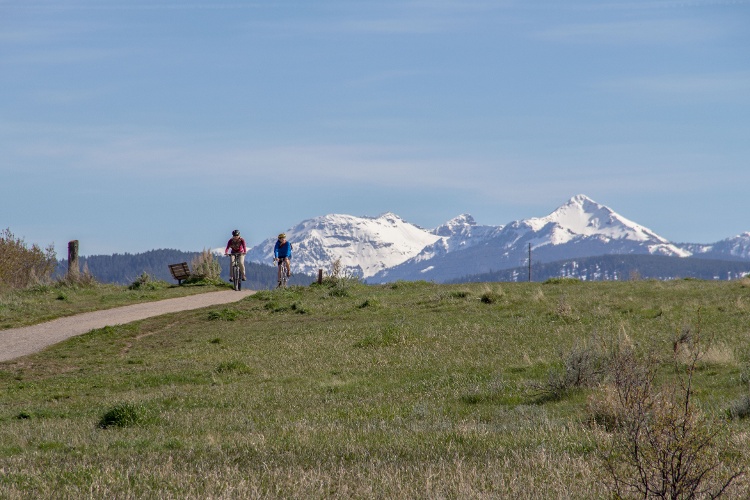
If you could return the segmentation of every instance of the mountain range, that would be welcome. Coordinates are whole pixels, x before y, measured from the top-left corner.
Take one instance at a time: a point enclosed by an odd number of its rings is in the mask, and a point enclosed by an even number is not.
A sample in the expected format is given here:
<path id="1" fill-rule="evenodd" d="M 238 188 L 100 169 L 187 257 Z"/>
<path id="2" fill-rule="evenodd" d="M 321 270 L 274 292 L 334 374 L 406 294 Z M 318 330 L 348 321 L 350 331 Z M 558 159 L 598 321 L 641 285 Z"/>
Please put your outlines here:
<path id="1" fill-rule="evenodd" d="M 404 220 L 391 212 L 375 217 L 357 217 L 349 215 L 331 214 L 305 220 L 285 232 L 293 245 L 293 284 L 307 284 L 315 279 L 320 268 L 328 273 L 337 259 L 346 272 L 373 284 L 405 280 L 424 280 L 446 283 L 473 281 L 525 281 L 531 277 L 535 282 L 557 277 L 572 277 L 584 280 L 617 280 L 635 277 L 659 279 L 691 278 L 708 279 L 738 279 L 750 273 L 750 231 L 710 244 L 674 243 L 583 195 L 576 195 L 547 216 L 514 221 L 501 226 L 479 225 L 470 214 L 462 214 L 433 229 L 425 229 Z M 138 254 L 121 254 L 81 257 L 81 261 L 99 282 L 129 284 L 144 272 L 158 279 L 172 281 L 167 264 L 192 261 L 200 252 L 160 249 Z M 271 259 L 276 238 L 270 238 L 250 249 L 246 261 L 248 268 L 248 287 L 257 289 L 274 288 L 276 284 L 276 271 Z M 59 263 L 57 275 L 65 274 L 68 263 L 64 260 Z M 227 260 L 221 257 L 222 277 L 228 277 Z M 213 251 L 223 255 L 223 247 Z"/>
<path id="2" fill-rule="evenodd" d="M 287 238 L 294 245 L 293 264 L 297 272 L 315 275 L 318 269 L 329 270 L 334 261 L 339 260 L 346 271 L 371 283 L 382 283 L 400 280 L 425 280 L 439 282 L 451 282 L 493 272 L 526 266 L 528 262 L 547 263 L 607 255 L 642 255 L 747 262 L 750 273 L 750 231 L 712 244 L 678 243 L 671 242 L 647 228 L 620 215 L 613 210 L 581 194 L 573 197 L 549 215 L 515 221 L 499 226 L 478 225 L 470 214 L 462 214 L 431 230 L 414 225 L 389 212 L 377 217 L 355 217 L 350 215 L 332 214 L 305 220 L 286 231 Z M 275 238 L 270 238 L 249 250 L 247 261 L 268 264 L 272 255 Z"/>

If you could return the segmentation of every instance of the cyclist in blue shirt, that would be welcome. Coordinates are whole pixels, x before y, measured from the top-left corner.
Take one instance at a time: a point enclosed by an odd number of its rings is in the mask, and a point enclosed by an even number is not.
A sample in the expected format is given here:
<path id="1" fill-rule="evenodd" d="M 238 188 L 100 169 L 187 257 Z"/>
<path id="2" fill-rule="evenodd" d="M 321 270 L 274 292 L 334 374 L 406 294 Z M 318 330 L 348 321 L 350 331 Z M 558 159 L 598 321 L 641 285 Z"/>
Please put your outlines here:
<path id="1" fill-rule="evenodd" d="M 279 262 L 278 271 L 278 275 L 279 285 L 281 282 L 281 277 L 282 267 L 284 267 L 284 272 L 286 272 L 288 277 L 292 276 L 290 265 L 290 261 L 292 254 L 292 247 L 291 243 L 287 241 L 285 233 L 280 233 L 274 247 L 274 262 Z"/>

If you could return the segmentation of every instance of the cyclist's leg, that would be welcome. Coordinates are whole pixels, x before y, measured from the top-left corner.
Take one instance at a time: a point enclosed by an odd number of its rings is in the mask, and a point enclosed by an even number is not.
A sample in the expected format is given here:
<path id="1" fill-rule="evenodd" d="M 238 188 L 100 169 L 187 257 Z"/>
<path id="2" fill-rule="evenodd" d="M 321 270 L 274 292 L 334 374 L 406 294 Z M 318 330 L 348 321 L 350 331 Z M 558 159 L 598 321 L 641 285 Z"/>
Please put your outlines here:
<path id="1" fill-rule="evenodd" d="M 245 266 L 244 261 L 245 255 L 243 254 L 238 254 L 239 264 L 241 275 L 242 282 L 246 280 Z"/>
<path id="2" fill-rule="evenodd" d="M 229 276 L 229 282 L 233 281 L 234 268 L 235 258 L 236 258 L 235 254 L 230 253 L 229 255 L 230 259 Z"/>
<path id="3" fill-rule="evenodd" d="M 287 277 L 290 277 L 291 275 L 290 260 L 287 256 L 287 258 L 285 258 L 285 265 L 286 269 Z"/>
<path id="4" fill-rule="evenodd" d="M 235 268 L 240 264 L 240 255 L 235 253 L 232 254 L 232 267 L 230 270 L 231 275 L 232 273 L 232 278 L 234 281 L 234 278 L 239 276 L 235 276 L 236 272 Z"/>

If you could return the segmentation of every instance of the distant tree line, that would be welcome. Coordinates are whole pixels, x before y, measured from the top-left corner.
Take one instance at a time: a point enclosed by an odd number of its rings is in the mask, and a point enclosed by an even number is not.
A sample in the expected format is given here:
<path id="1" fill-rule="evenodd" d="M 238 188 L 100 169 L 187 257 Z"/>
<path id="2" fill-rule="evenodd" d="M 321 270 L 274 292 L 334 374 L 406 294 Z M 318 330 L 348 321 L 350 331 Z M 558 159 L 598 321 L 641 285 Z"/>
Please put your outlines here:
<path id="1" fill-rule="evenodd" d="M 750 261 L 728 261 L 697 258 L 685 258 L 649 255 L 610 255 L 572 259 L 547 263 L 532 263 L 531 272 L 531 281 L 545 281 L 552 278 L 563 277 L 575 278 L 587 281 L 600 281 L 642 279 L 668 280 L 690 278 L 706 280 L 727 280 L 740 279 L 750 273 Z M 496 281 L 511 282 L 529 281 L 529 271 L 527 266 L 468 276 L 451 281 L 451 283 L 474 282 L 492 282 Z"/>
<path id="2" fill-rule="evenodd" d="M 691 278 L 709 280 L 727 280 L 738 279 L 750 273 L 750 261 L 730 261 L 645 255 L 605 255 L 545 263 L 532 261 L 532 281 L 545 281 L 550 278 L 569 277 L 589 281 L 644 279 L 654 279 L 661 280 Z M 201 252 L 188 252 L 171 249 L 160 249 L 134 254 L 97 255 L 78 258 L 81 269 L 86 268 L 98 282 L 129 285 L 145 272 L 153 278 L 176 284 L 168 269 L 169 264 L 184 262 L 190 263 L 199 256 Z M 250 289 L 269 289 L 276 287 L 277 271 L 275 266 L 246 262 L 247 281 L 244 286 Z M 450 283 L 474 282 L 520 282 L 528 280 L 528 267 L 516 267 L 451 280 Z M 313 276 L 294 274 L 290 284 L 307 285 L 317 278 Z M 221 279 L 229 280 L 229 263 L 227 258 L 218 256 L 221 267 Z M 67 273 L 67 260 L 58 261 L 55 277 L 60 277 Z"/>
<path id="3" fill-rule="evenodd" d="M 85 256 L 79 257 L 79 263 L 82 269 L 86 268 L 91 275 L 99 282 L 126 285 L 133 283 L 138 277 L 145 273 L 156 279 L 177 284 L 170 274 L 168 265 L 183 262 L 190 264 L 199 256 L 201 252 L 188 252 L 171 249 L 157 249 L 135 254 L 126 253 L 122 254 Z M 266 289 L 275 288 L 277 281 L 277 267 L 259 264 L 245 261 L 247 281 L 243 284 L 243 288 L 254 289 Z M 289 284 L 308 285 L 313 281 L 314 277 L 303 275 L 294 275 Z M 229 276 L 229 265 L 228 258 L 217 256 L 221 267 L 221 278 L 227 280 Z M 68 265 L 67 260 L 63 260 L 58 263 L 56 275 L 61 276 L 67 272 Z"/>

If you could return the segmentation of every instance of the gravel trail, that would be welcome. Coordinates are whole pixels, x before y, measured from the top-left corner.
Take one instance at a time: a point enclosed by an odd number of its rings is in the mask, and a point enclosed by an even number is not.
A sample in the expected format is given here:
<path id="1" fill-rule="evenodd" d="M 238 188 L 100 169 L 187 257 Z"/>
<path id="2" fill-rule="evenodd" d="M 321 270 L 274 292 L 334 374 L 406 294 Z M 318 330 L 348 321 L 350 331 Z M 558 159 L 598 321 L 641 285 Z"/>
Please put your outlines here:
<path id="1" fill-rule="evenodd" d="M 80 314 L 53 320 L 45 323 L 0 331 L 0 362 L 6 361 L 37 352 L 49 346 L 75 336 L 100 328 L 128 323 L 155 316 L 176 312 L 201 308 L 219 304 L 224 304 L 238 301 L 256 292 L 250 290 L 241 291 L 219 291 L 126 306 Z"/>

